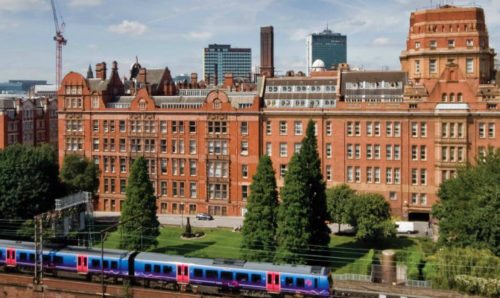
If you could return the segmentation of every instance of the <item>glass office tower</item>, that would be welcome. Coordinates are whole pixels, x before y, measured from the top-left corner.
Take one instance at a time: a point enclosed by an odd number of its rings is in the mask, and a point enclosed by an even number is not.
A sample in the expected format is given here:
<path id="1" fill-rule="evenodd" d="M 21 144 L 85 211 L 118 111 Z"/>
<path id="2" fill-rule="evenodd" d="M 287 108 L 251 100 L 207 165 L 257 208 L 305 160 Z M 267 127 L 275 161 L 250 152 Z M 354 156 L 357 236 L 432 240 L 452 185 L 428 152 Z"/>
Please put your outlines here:
<path id="1" fill-rule="evenodd" d="M 309 75 L 312 64 L 315 60 L 320 59 L 324 62 L 326 69 L 330 69 L 332 65 L 337 68 L 339 63 L 347 63 L 347 37 L 338 33 L 334 33 L 327 28 L 323 32 L 310 34 L 307 38 L 307 72 Z"/>

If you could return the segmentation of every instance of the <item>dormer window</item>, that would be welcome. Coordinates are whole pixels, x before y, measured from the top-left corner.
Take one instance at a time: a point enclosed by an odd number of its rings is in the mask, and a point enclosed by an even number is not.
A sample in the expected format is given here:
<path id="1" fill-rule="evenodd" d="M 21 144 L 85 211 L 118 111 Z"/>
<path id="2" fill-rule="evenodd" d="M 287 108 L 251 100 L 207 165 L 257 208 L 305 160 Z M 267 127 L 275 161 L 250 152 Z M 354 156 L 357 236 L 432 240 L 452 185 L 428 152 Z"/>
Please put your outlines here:
<path id="1" fill-rule="evenodd" d="M 452 48 L 455 47 L 455 40 L 448 40 L 448 47 Z"/>
<path id="2" fill-rule="evenodd" d="M 219 99 L 215 99 L 217 100 L 214 100 L 213 104 L 213 108 L 216 109 L 221 109 L 221 101 Z"/>
<path id="3" fill-rule="evenodd" d="M 420 48 L 420 42 L 416 41 L 418 42 L 415 42 L 415 48 L 418 49 Z"/>
<path id="4" fill-rule="evenodd" d="M 139 109 L 141 110 L 145 110 L 146 108 L 146 100 L 144 99 L 140 99 L 139 102 Z"/>
<path id="5" fill-rule="evenodd" d="M 430 47 L 432 48 L 436 48 L 437 46 L 437 42 L 435 40 L 431 40 L 430 43 Z"/>

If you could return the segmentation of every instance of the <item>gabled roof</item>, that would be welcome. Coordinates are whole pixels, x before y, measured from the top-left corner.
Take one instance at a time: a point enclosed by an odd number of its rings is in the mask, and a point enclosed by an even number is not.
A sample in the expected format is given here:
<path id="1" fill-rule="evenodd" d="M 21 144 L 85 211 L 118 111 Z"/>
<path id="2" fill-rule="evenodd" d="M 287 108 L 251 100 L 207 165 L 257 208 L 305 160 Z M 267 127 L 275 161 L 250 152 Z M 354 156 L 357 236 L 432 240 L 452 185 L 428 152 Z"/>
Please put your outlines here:
<path id="1" fill-rule="evenodd" d="M 105 80 L 97 79 L 99 78 L 95 79 L 87 79 L 87 84 L 90 91 L 93 92 L 103 91 L 107 90 L 107 89 L 110 79 Z"/>

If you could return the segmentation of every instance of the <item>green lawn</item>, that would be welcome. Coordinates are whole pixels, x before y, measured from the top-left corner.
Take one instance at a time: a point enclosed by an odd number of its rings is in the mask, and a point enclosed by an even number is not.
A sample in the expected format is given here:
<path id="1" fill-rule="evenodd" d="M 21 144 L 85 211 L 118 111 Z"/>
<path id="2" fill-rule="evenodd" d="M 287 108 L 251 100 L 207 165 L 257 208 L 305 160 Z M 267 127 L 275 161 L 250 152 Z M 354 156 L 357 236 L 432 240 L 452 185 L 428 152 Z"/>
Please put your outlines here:
<path id="1" fill-rule="evenodd" d="M 408 271 L 412 270 L 414 276 L 418 276 L 418 265 L 413 263 L 417 262 L 424 255 L 419 240 L 403 237 L 380 243 L 369 245 L 357 242 L 352 236 L 342 236 L 332 235 L 328 251 L 317 251 L 313 253 L 316 257 L 310 256 L 322 264 L 332 268 L 335 273 L 370 274 L 371 264 L 378 261 L 381 250 L 390 248 L 396 250 L 398 263 L 408 263 Z M 185 240 L 180 238 L 184 230 L 179 227 L 171 226 L 161 227 L 160 237 L 158 237 L 159 245 L 149 251 L 154 252 L 206 258 L 231 258 L 238 259 L 240 255 L 240 247 L 242 238 L 240 232 L 233 232 L 229 229 L 221 228 L 211 229 L 193 228 L 193 232 L 204 231 L 206 236 L 200 239 Z M 117 248 L 120 238 L 120 232 L 112 232 L 105 242 L 105 248 Z"/>

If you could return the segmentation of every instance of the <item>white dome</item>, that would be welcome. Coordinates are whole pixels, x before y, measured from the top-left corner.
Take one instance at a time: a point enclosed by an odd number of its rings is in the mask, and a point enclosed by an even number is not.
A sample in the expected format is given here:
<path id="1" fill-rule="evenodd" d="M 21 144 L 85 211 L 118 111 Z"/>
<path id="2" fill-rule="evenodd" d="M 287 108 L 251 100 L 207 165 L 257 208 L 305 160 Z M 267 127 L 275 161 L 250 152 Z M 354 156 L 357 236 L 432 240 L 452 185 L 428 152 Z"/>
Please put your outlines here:
<path id="1" fill-rule="evenodd" d="M 314 68 L 325 68 L 325 66 L 324 62 L 320 59 L 316 59 L 313 63 L 312 66 Z"/>

